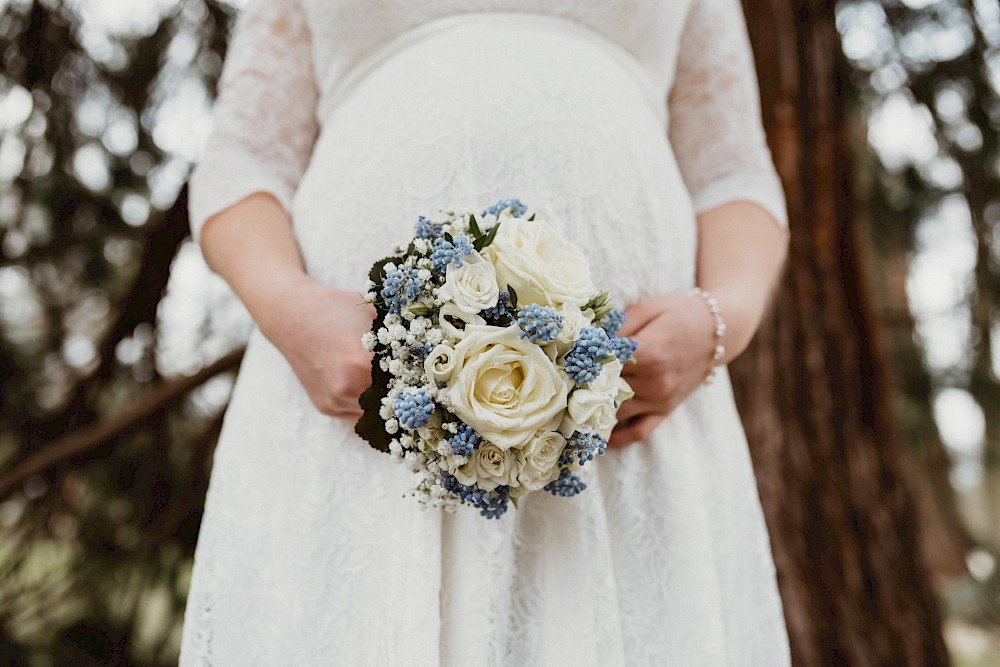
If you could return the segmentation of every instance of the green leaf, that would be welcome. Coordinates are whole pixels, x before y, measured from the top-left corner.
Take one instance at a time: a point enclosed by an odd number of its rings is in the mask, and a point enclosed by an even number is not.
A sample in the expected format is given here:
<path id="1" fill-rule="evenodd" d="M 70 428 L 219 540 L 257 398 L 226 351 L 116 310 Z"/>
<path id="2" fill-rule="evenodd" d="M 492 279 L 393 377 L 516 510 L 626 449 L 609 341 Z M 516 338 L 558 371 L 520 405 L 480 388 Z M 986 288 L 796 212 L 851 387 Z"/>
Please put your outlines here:
<path id="1" fill-rule="evenodd" d="M 408 307 L 408 311 L 418 316 L 425 316 L 431 313 L 432 309 L 424 303 L 414 303 Z"/>
<path id="2" fill-rule="evenodd" d="M 519 509 L 519 498 L 515 497 L 510 497 L 511 504 L 513 505 L 515 509 Z"/>
<path id="3" fill-rule="evenodd" d="M 449 232 L 445 232 L 443 235 L 444 239 L 449 243 L 454 244 L 454 240 L 452 236 Z"/>
<path id="4" fill-rule="evenodd" d="M 613 308 L 612 304 L 605 303 L 604 305 L 594 308 L 595 317 L 594 315 L 595 322 L 604 318 Z"/>
<path id="5" fill-rule="evenodd" d="M 518 296 L 513 286 L 509 285 L 508 284 L 507 289 L 510 295 L 510 300 L 512 308 L 517 309 Z"/>
<path id="6" fill-rule="evenodd" d="M 483 233 L 480 229 L 474 215 L 470 214 L 469 225 L 470 225 L 470 229 L 475 238 L 481 237 Z"/>
<path id="7" fill-rule="evenodd" d="M 501 223 L 497 223 L 485 234 L 481 236 L 474 241 L 473 246 L 477 252 L 481 251 L 492 243 L 496 235 Z"/>
<path id="8" fill-rule="evenodd" d="M 391 376 L 387 371 L 382 370 L 379 364 L 379 356 L 374 356 L 372 363 L 372 384 L 361 394 L 360 403 L 363 413 L 355 426 L 355 432 L 377 450 L 388 453 L 392 437 L 385 429 L 385 423 L 379 413 L 382 400 L 387 394 L 388 386 Z"/>
<path id="9" fill-rule="evenodd" d="M 384 421 L 379 414 L 382 399 L 388 394 L 388 385 L 392 375 L 380 368 L 378 354 L 373 358 L 371 371 L 372 383 L 361 395 L 360 402 L 363 414 L 355 426 L 355 432 L 375 449 L 388 453 L 392 436 L 385 431 Z M 384 284 L 385 266 L 390 263 L 399 262 L 400 257 L 394 256 L 381 259 L 374 264 L 369 273 L 370 280 L 375 284 L 374 291 L 380 292 Z M 383 303 L 376 303 L 376 317 L 372 324 L 371 331 L 376 332 L 383 326 L 388 310 Z"/>
<path id="10" fill-rule="evenodd" d="M 373 265 L 369 273 L 369 279 L 375 284 L 374 291 L 379 292 L 381 291 L 384 281 L 384 268 L 387 264 L 396 262 L 400 259 L 394 256 L 381 259 Z"/>
<path id="11" fill-rule="evenodd" d="M 612 309 L 608 305 L 608 292 L 601 292 L 593 297 L 583 306 L 581 310 L 593 309 L 596 313 L 600 309 L 605 309 L 603 314 L 605 314 Z"/>
<path id="12" fill-rule="evenodd" d="M 535 215 L 533 212 L 532 215 L 526 220 L 530 222 L 535 220 Z"/>

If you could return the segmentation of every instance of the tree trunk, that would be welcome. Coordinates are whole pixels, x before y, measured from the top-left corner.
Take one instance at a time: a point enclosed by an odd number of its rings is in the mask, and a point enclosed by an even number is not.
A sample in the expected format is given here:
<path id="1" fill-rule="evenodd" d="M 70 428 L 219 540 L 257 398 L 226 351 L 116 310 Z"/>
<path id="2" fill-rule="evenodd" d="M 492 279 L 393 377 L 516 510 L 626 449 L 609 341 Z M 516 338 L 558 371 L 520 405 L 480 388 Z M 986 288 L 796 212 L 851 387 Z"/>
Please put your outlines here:
<path id="1" fill-rule="evenodd" d="M 949 659 L 941 636 L 939 611 L 919 551 L 914 507 L 903 471 L 902 455 L 880 366 L 881 356 L 851 205 L 851 186 L 842 111 L 846 70 L 834 21 L 833 3 L 814 0 L 771 0 L 743 3 L 758 62 L 765 118 L 775 160 L 786 186 L 791 224 L 789 266 L 771 312 L 752 347 L 731 369 L 751 448 L 771 536 L 795 665 L 947 665 Z"/>

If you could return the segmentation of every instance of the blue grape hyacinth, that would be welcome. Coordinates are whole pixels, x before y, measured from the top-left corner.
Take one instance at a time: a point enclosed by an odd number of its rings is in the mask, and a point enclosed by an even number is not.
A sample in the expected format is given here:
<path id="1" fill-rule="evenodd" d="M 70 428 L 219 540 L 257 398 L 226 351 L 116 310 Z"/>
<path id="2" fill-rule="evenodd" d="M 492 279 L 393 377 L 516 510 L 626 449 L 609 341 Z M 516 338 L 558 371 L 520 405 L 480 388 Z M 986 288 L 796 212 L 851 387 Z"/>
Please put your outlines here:
<path id="1" fill-rule="evenodd" d="M 569 464 L 576 463 L 580 466 L 584 466 L 588 461 L 592 461 L 595 456 L 604 455 L 608 442 L 601 434 L 576 431 L 568 441 L 560 457 L 560 464 Z"/>
<path id="2" fill-rule="evenodd" d="M 633 339 L 625 337 L 616 337 L 612 339 L 612 347 L 617 358 L 623 364 L 632 359 L 639 343 Z"/>
<path id="3" fill-rule="evenodd" d="M 442 226 L 440 223 L 435 223 L 426 217 L 422 215 L 420 215 L 416 224 L 416 236 L 421 239 L 432 240 L 441 236 Z"/>
<path id="4" fill-rule="evenodd" d="M 450 263 L 454 263 L 457 268 L 461 268 L 463 264 L 462 257 L 470 254 L 475 250 L 468 236 L 462 235 L 456 237 L 450 242 L 444 238 L 439 238 L 434 241 L 432 253 L 430 257 L 434 271 L 442 274 Z"/>
<path id="5" fill-rule="evenodd" d="M 498 217 L 503 210 L 510 209 L 511 217 L 521 217 L 528 211 L 527 206 L 517 198 L 502 199 L 490 206 L 483 209 L 482 216 L 492 215 Z"/>
<path id="6" fill-rule="evenodd" d="M 407 304 L 417 301 L 421 294 L 422 282 L 416 269 L 404 266 L 393 269 L 387 272 L 380 295 L 384 300 L 390 313 L 399 315 Z"/>
<path id="7" fill-rule="evenodd" d="M 507 511 L 509 502 L 509 486 L 499 486 L 492 491 L 484 491 L 473 485 L 465 485 L 458 481 L 456 477 L 447 472 L 442 472 L 440 478 L 442 487 L 448 492 L 454 495 L 462 502 L 470 505 L 480 510 L 480 514 L 484 517 L 498 519 Z"/>
<path id="8" fill-rule="evenodd" d="M 449 441 L 453 455 L 469 457 L 482 438 L 476 433 L 472 427 L 462 423 L 455 435 Z"/>
<path id="9" fill-rule="evenodd" d="M 499 293 L 498 301 L 496 305 L 481 311 L 479 313 L 488 323 L 493 324 L 506 325 L 516 317 L 511 302 L 510 293 L 508 290 L 504 290 Z"/>
<path id="10" fill-rule="evenodd" d="M 587 486 L 578 475 L 573 473 L 568 469 L 562 469 L 559 478 L 551 482 L 543 488 L 554 495 L 565 497 L 569 497 L 574 496 L 585 490 Z"/>
<path id="11" fill-rule="evenodd" d="M 620 330 L 627 317 L 625 312 L 619 309 L 613 309 L 606 314 L 599 322 L 599 326 L 605 330 L 610 337 L 615 336 Z"/>
<path id="12" fill-rule="evenodd" d="M 423 362 L 434 348 L 429 342 L 420 342 L 409 346 L 409 353 L 412 359 Z"/>
<path id="13" fill-rule="evenodd" d="M 419 428 L 427 424 L 435 408 L 434 403 L 423 389 L 407 389 L 398 395 L 394 404 L 394 411 L 401 425 L 409 429 Z"/>
<path id="14" fill-rule="evenodd" d="M 615 352 L 610 338 L 604 329 L 597 327 L 586 327 L 581 332 L 573 348 L 565 357 L 565 369 L 570 378 L 574 380 L 577 386 L 588 384 L 597 378 L 603 370 L 603 364 L 613 358 Z"/>
<path id="15" fill-rule="evenodd" d="M 520 337 L 527 338 L 530 342 L 543 344 L 553 342 L 563 326 L 563 317 L 558 314 L 555 308 L 548 306 L 543 306 L 532 304 L 517 311 L 517 323 L 521 330 Z"/>

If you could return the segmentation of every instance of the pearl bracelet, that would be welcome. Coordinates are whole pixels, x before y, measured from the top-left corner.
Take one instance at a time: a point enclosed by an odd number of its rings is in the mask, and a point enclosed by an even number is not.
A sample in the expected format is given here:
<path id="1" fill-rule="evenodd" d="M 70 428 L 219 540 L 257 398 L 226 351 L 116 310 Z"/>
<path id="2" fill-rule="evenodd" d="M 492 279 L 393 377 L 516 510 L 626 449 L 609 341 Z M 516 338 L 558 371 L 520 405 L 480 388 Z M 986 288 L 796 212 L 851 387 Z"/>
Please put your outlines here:
<path id="1" fill-rule="evenodd" d="M 724 340 L 726 329 L 726 325 L 723 319 L 721 309 L 716 299 L 709 292 L 697 287 L 693 287 L 687 294 L 698 297 L 706 303 L 714 319 L 716 324 L 714 332 L 714 338 L 716 343 L 713 355 L 713 366 L 711 371 L 705 380 L 704 384 L 711 384 L 718 373 L 718 369 L 723 363 L 726 351 Z"/>

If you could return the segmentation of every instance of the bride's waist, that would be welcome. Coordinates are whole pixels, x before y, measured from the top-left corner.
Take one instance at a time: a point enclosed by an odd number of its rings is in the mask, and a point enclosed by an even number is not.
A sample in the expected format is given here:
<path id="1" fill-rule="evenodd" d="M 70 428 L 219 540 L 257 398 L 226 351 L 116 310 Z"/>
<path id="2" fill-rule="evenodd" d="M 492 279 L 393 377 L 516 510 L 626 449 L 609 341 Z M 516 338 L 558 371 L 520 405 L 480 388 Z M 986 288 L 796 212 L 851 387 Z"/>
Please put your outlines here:
<path id="1" fill-rule="evenodd" d="M 627 113 L 645 115 L 662 129 L 666 123 L 665 92 L 637 59 L 621 45 L 590 28 L 559 16 L 514 12 L 474 12 L 435 19 L 408 30 L 323 83 L 318 116 L 324 126 L 337 116 L 337 111 L 357 96 L 396 105 L 391 111 L 398 114 L 420 106 L 439 107 L 457 98 L 481 98 L 483 108 L 501 107 L 514 96 L 547 100 L 560 95 L 568 105 L 585 104 L 594 98 L 610 99 Z"/>

